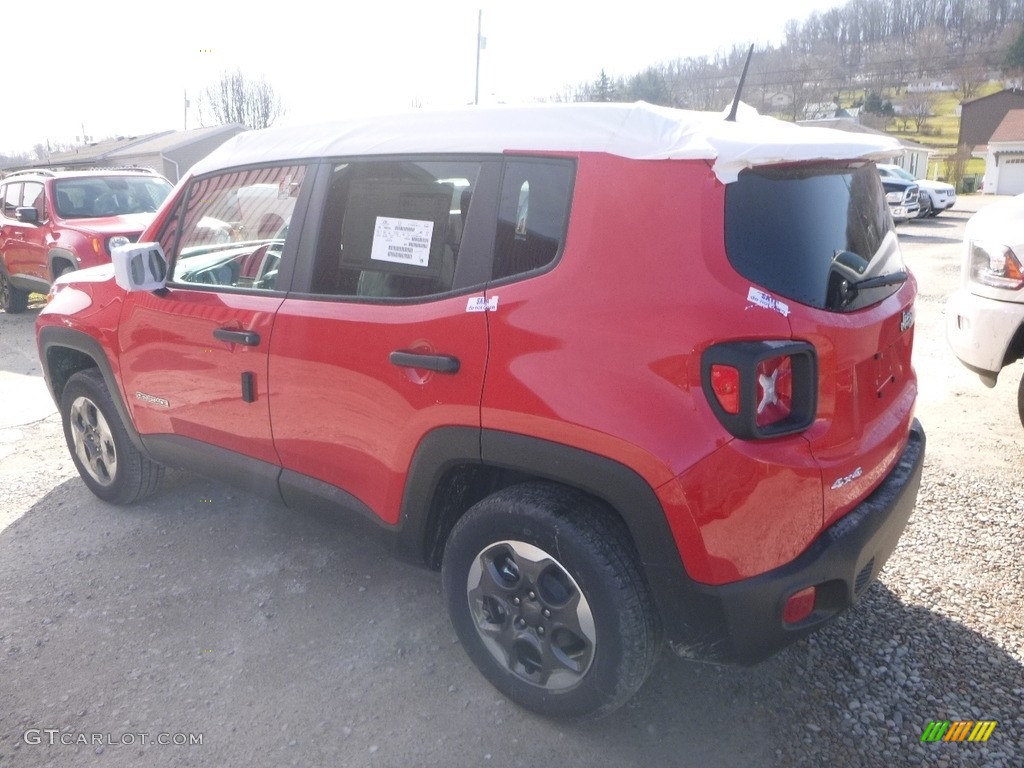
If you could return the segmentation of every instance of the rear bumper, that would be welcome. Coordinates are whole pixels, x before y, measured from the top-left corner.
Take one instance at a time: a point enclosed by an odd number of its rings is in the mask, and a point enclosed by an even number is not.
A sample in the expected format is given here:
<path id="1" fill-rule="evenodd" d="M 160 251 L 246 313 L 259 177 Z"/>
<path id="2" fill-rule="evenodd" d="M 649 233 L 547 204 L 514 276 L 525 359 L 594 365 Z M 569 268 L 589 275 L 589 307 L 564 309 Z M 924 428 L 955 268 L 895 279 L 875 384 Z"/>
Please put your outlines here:
<path id="1" fill-rule="evenodd" d="M 914 507 L 921 478 L 925 449 L 925 433 L 916 418 L 911 427 L 907 446 L 893 470 L 863 502 L 829 528 L 800 556 L 786 565 L 755 577 L 721 586 L 694 585 L 702 593 L 700 602 L 708 612 L 699 640 L 672 640 L 673 648 L 682 656 L 714 661 L 750 664 L 760 661 L 819 628 L 851 605 L 876 578 L 896 546 Z M 794 625 L 786 625 L 782 619 L 785 603 L 792 594 L 811 586 L 818 587 L 814 611 L 807 618 Z"/>

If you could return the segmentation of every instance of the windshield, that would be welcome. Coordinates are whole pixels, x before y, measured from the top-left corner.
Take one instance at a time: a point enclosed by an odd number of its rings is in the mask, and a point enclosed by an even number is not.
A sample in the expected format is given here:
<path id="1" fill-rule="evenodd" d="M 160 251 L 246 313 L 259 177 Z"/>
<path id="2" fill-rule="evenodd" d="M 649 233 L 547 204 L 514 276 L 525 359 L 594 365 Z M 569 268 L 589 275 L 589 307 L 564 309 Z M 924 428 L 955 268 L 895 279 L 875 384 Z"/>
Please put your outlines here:
<path id="1" fill-rule="evenodd" d="M 886 175 L 912 182 L 916 182 L 915 177 L 903 168 L 896 166 L 888 166 L 883 169 L 881 169 Z"/>
<path id="2" fill-rule="evenodd" d="M 782 296 L 815 308 L 846 312 L 872 305 L 895 292 L 906 275 L 880 180 L 873 164 L 847 167 L 810 167 L 762 168 L 745 170 L 726 190 L 726 250 L 733 267 L 747 279 Z M 892 275 L 892 279 L 874 279 Z"/>
<path id="3" fill-rule="evenodd" d="M 139 213 L 155 212 L 171 190 L 170 183 L 158 176 L 142 176 L 113 175 L 60 179 L 55 181 L 55 204 L 58 215 L 66 219 L 97 218 Z"/>

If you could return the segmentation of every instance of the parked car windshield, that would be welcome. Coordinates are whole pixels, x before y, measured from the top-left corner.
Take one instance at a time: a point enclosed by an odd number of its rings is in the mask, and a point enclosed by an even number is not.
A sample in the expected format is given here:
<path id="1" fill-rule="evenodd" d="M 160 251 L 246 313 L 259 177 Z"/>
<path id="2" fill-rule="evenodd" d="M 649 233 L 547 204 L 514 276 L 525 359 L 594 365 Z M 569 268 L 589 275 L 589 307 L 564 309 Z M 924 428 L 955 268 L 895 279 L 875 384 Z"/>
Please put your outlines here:
<path id="1" fill-rule="evenodd" d="M 896 291 L 906 275 L 878 172 L 871 163 L 857 166 L 794 166 L 743 170 L 737 181 L 726 187 L 725 236 L 727 255 L 734 268 L 747 279 L 777 294 L 809 306 L 834 311 L 850 311 L 874 304 Z"/>
<path id="2" fill-rule="evenodd" d="M 66 219 L 94 218 L 139 213 L 155 212 L 173 188 L 166 180 L 157 176 L 142 176 L 110 175 L 55 180 L 55 204 L 58 215 Z"/>
<path id="3" fill-rule="evenodd" d="M 880 173 L 884 176 L 903 179 L 903 180 L 916 183 L 917 179 L 910 173 L 901 167 L 895 166 L 886 166 L 884 167 L 879 167 Z"/>

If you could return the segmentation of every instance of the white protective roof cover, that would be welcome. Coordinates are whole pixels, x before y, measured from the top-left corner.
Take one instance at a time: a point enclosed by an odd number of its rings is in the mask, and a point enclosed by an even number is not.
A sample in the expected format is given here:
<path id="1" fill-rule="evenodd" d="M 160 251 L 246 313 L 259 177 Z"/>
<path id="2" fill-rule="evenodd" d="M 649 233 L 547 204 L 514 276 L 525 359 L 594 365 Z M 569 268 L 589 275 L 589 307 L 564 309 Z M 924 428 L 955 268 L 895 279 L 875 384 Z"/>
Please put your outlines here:
<path id="1" fill-rule="evenodd" d="M 236 166 L 287 160 L 372 155 L 458 153 L 500 153 L 506 151 L 602 152 L 635 159 L 698 159 L 710 161 L 718 178 L 725 184 L 734 181 L 741 170 L 752 166 L 812 160 L 888 159 L 901 150 L 896 139 L 813 127 L 803 127 L 758 114 L 752 107 L 742 107 L 735 122 L 726 121 L 722 113 L 687 111 L 636 102 L 632 104 L 610 103 L 539 104 L 526 106 L 470 107 L 446 110 L 420 109 L 309 126 L 282 127 L 239 133 L 191 169 L 195 175 Z"/>

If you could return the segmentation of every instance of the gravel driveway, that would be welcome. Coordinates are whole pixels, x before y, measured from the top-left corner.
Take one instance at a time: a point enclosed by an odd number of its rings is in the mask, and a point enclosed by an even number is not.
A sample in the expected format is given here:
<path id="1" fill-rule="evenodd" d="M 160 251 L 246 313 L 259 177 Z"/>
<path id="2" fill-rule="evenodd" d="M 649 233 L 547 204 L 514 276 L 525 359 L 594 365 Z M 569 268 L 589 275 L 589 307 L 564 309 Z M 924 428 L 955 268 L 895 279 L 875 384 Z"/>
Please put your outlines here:
<path id="1" fill-rule="evenodd" d="M 915 361 L 922 384 L 918 412 L 930 439 L 924 482 L 912 523 L 886 570 L 859 605 L 819 633 L 753 669 L 725 669 L 682 662 L 666 654 L 648 684 L 626 708 L 599 723 L 581 725 L 540 720 L 508 703 L 475 672 L 455 640 L 442 605 L 439 576 L 392 560 L 331 517 L 295 512 L 191 474 L 171 473 L 157 496 L 128 510 L 104 505 L 77 480 L 53 408 L 42 388 L 32 338 L 34 312 L 0 319 L 0 766 L 546 766 L 1024 766 L 1023 508 L 1024 432 L 1015 413 L 1016 386 L 1024 365 L 1013 366 L 994 390 L 985 389 L 945 348 L 942 304 L 957 282 L 963 225 L 971 211 L 992 198 L 964 197 L 955 211 L 898 229 L 905 254 L 920 283 Z M 922 732 L 932 720 L 994 720 L 998 723 L 987 743 L 921 743 Z"/>

